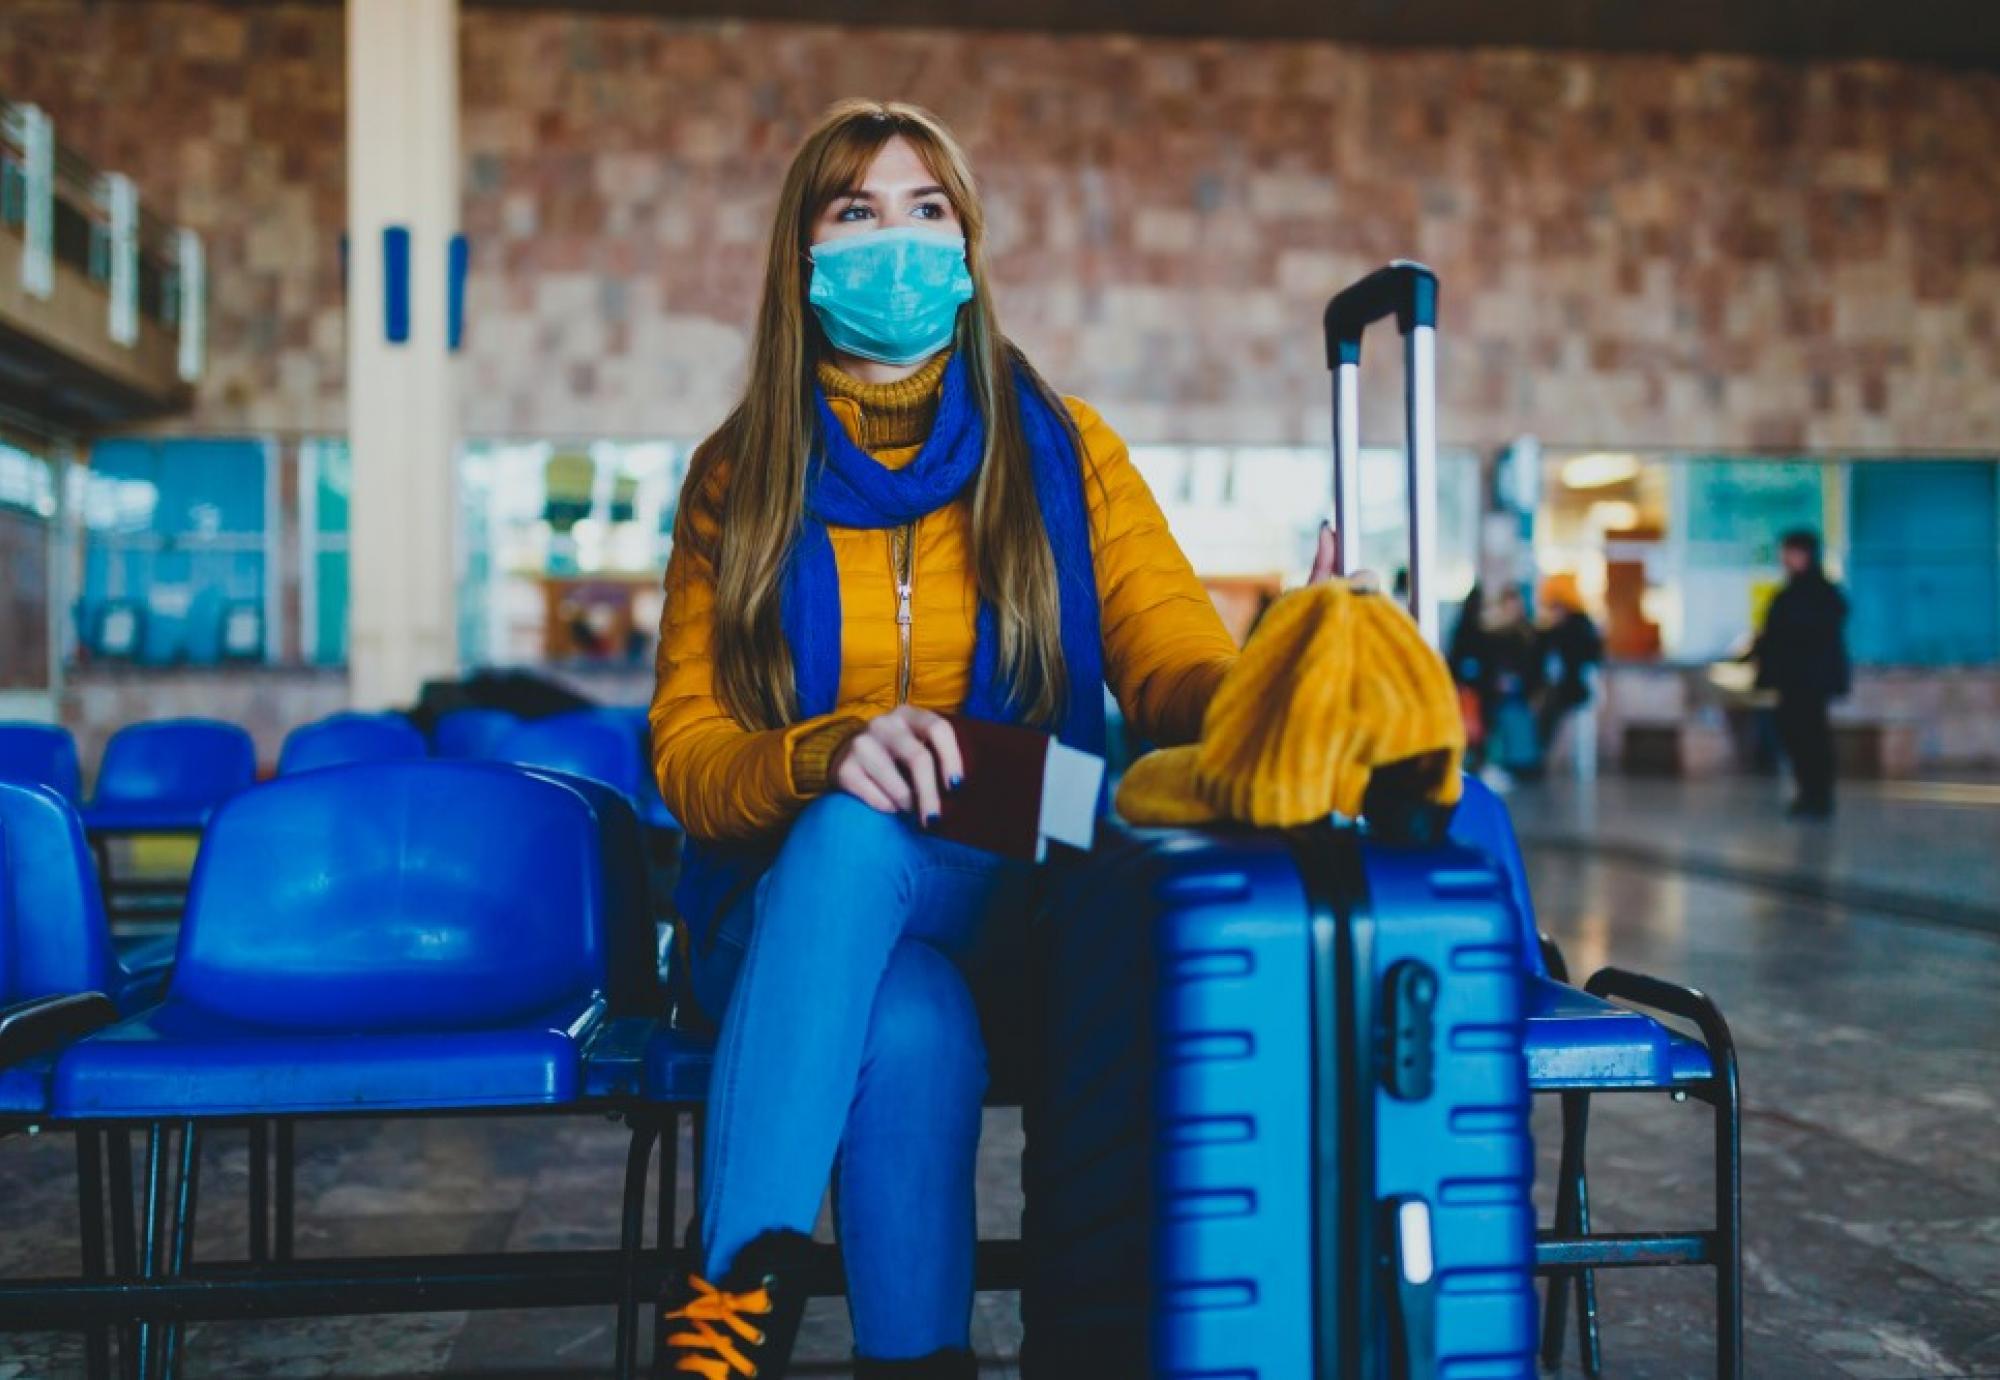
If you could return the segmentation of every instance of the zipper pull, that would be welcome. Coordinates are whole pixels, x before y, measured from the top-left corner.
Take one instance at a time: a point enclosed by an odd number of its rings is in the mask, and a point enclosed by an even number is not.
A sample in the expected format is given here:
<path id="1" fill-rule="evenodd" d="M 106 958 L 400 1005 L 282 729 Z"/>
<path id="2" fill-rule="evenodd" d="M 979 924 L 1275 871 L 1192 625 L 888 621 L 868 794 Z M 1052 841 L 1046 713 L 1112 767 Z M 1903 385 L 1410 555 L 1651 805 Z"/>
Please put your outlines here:
<path id="1" fill-rule="evenodd" d="M 912 609 L 911 604 L 912 586 L 906 582 L 897 585 L 897 604 L 896 621 L 898 625 L 907 628 L 912 624 Z"/>

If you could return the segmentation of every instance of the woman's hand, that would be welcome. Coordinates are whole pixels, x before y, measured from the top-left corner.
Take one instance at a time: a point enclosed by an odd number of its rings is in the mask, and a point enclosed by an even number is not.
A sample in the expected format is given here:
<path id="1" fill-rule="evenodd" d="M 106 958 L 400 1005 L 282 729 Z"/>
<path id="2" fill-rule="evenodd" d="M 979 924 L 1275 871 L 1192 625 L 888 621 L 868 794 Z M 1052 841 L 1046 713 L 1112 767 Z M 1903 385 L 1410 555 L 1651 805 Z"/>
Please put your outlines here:
<path id="1" fill-rule="evenodd" d="M 942 791 L 955 787 L 964 775 L 963 761 L 949 721 L 942 716 L 907 704 L 875 718 L 838 750 L 829 767 L 833 787 L 845 791 L 882 813 L 913 812 L 921 826 L 934 822 L 940 813 Z"/>
<path id="2" fill-rule="evenodd" d="M 1340 538 L 1328 522 L 1323 521 L 1319 530 L 1314 560 L 1306 584 L 1312 586 L 1334 578 L 1340 563 Z M 1373 571 L 1356 571 L 1349 579 L 1350 585 L 1359 590 L 1379 593 L 1380 581 Z"/>

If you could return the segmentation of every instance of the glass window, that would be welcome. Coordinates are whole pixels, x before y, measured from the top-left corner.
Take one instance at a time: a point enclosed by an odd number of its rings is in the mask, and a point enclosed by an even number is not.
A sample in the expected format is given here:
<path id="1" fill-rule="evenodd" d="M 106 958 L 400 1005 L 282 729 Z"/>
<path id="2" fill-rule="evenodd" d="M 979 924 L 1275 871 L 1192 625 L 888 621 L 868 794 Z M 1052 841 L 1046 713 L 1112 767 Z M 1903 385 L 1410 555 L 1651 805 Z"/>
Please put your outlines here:
<path id="1" fill-rule="evenodd" d="M 56 511 L 55 488 L 50 465 L 43 457 L 0 441 L 0 690 L 42 689 L 50 685 L 49 621 L 52 520 Z"/>
<path id="2" fill-rule="evenodd" d="M 1764 607 L 1780 585 L 1779 548 L 1785 533 L 1803 528 L 1827 537 L 1827 489 L 1840 479 L 1836 468 L 1810 461 L 1702 458 L 1687 460 L 1682 471 L 1683 538 L 1680 547 L 1676 660 L 1713 661 L 1738 652 L 1761 621 Z"/>
<path id="3" fill-rule="evenodd" d="M 1855 462 L 1851 476 L 1851 530 L 1844 572 L 1851 606 L 1850 647 L 1856 661 L 1925 666 L 2000 662 L 2000 467 L 1992 462 L 1887 460 Z"/>
<path id="4" fill-rule="evenodd" d="M 1592 614 L 1602 620 L 1608 654 L 1622 660 L 1712 661 L 1737 654 L 1746 647 L 1779 580 L 1778 549 L 1783 533 L 1800 527 L 1827 534 L 1828 490 L 1838 490 L 1838 467 L 1812 461 L 1725 457 L 1646 457 L 1617 451 L 1555 454 L 1545 460 L 1543 492 L 1532 530 L 1538 574 L 1571 580 Z"/>
<path id="5" fill-rule="evenodd" d="M 301 551 L 300 592 L 303 659 L 311 665 L 340 665 L 346 661 L 348 617 L 348 518 L 351 483 L 351 460 L 347 441 L 339 438 L 306 438 L 298 450 Z"/>
<path id="6" fill-rule="evenodd" d="M 461 511 L 465 556 L 460 601 L 460 653 L 467 666 L 555 663 L 635 667 L 649 665 L 661 607 L 661 586 L 676 503 L 690 448 L 676 442 L 599 440 L 581 443 L 481 441 L 467 446 L 461 461 Z"/>
<path id="7" fill-rule="evenodd" d="M 1702 662 L 1742 652 L 1783 580 L 1778 548 L 1786 532 L 1803 528 L 1821 534 L 1830 573 L 1844 584 L 1851 604 L 1850 648 L 1857 663 L 1910 666 L 2000 663 L 2000 466 L 1989 460 L 1863 460 L 1574 453 L 1545 460 L 1544 487 L 1532 529 L 1539 573 L 1573 577 L 1592 614 L 1604 621 L 1609 654 L 1618 659 Z"/>
<path id="8" fill-rule="evenodd" d="M 1332 467 L 1329 447 L 1138 446 L 1131 451 L 1133 462 L 1147 481 L 1176 538 L 1237 637 L 1243 637 L 1264 603 L 1281 591 L 1301 584 L 1310 568 L 1320 523 L 1332 515 Z M 1473 582 L 1480 516 L 1480 463 L 1475 452 L 1447 451 L 1439 454 L 1437 589 L 1447 627 Z M 1405 460 L 1399 448 L 1363 448 L 1359 564 L 1392 582 L 1407 563 Z"/>
<path id="9" fill-rule="evenodd" d="M 1676 486 L 1675 466 L 1624 452 L 1549 453 L 1543 460 L 1542 480 L 1531 527 L 1536 572 L 1545 582 L 1555 577 L 1572 583 L 1591 613 L 1602 625 L 1609 655 L 1623 659 L 1656 659 L 1665 653 L 1679 633 L 1680 615 L 1678 582 L 1672 577 L 1673 553 L 1668 544 Z"/>
<path id="10" fill-rule="evenodd" d="M 214 664 L 227 660 L 263 659 L 270 642 L 267 615 L 267 502 L 270 492 L 270 449 L 264 441 L 229 439 L 114 439 L 93 445 L 87 468 L 74 472 L 75 499 L 82 523 L 82 583 L 76 610 L 78 643 L 84 657 L 112 658 L 153 665 Z"/>

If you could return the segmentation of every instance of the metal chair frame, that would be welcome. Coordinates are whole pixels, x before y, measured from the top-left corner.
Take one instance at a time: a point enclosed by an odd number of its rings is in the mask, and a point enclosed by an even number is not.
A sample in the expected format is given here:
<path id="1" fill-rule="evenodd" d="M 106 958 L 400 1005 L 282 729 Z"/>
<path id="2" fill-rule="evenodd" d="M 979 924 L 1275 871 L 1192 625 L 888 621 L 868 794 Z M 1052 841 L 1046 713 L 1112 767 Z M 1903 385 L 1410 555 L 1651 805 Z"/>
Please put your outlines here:
<path id="1" fill-rule="evenodd" d="M 1551 1229 L 1537 1232 L 1536 1270 L 1550 1279 L 1543 1306 L 1541 1361 L 1551 1371 L 1561 1364 L 1570 1292 L 1576 1293 L 1578 1342 L 1586 1373 L 1595 1380 L 1603 1373 L 1595 1276 L 1596 1269 L 1707 1265 L 1715 1270 L 1715 1364 L 1718 1380 L 1739 1380 L 1743 1375 L 1743 1273 L 1741 1167 L 1741 1106 L 1737 1059 L 1729 1027 L 1716 1003 L 1698 989 L 1608 966 L 1591 977 L 1582 987 L 1589 995 L 1672 1016 L 1694 1023 L 1713 1069 L 1708 1078 L 1650 1087 L 1609 1087 L 1585 1082 L 1538 1084 L 1532 1092 L 1561 1096 L 1563 1128 L 1555 1219 Z M 1678 1102 L 1690 1097 L 1708 1104 L 1713 1112 L 1713 1225 L 1709 1229 L 1677 1232 L 1593 1233 L 1590 1222 L 1586 1154 L 1590 1097 L 1607 1092 L 1666 1092 Z M 1567 964 L 1553 940 L 1543 935 L 1543 953 L 1552 977 L 1569 983 Z"/>

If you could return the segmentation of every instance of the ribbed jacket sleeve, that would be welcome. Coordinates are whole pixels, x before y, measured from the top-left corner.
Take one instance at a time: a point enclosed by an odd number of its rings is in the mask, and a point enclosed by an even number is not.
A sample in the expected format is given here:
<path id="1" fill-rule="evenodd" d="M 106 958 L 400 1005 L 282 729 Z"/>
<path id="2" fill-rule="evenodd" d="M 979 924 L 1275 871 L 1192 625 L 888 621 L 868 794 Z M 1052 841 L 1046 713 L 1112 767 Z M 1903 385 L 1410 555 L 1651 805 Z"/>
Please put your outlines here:
<path id="1" fill-rule="evenodd" d="M 793 743 L 834 716 L 806 719 L 782 729 L 748 730 L 736 721 L 718 699 L 714 684 L 714 568 L 709 553 L 718 549 L 721 503 L 726 483 L 723 466 L 716 466 L 699 493 L 682 495 L 686 511 L 666 571 L 656 670 L 656 686 L 649 714 L 655 774 L 668 809 L 693 836 L 714 840 L 751 839 L 788 820 L 810 797 L 792 777 Z"/>

